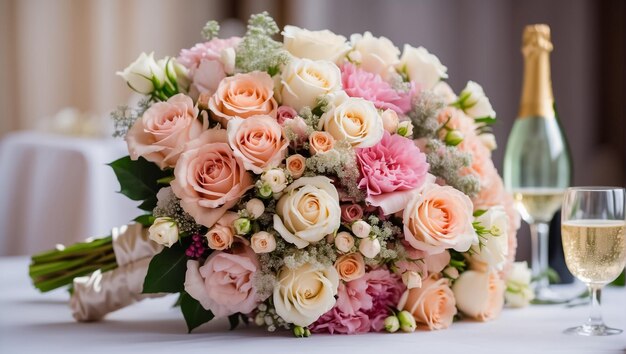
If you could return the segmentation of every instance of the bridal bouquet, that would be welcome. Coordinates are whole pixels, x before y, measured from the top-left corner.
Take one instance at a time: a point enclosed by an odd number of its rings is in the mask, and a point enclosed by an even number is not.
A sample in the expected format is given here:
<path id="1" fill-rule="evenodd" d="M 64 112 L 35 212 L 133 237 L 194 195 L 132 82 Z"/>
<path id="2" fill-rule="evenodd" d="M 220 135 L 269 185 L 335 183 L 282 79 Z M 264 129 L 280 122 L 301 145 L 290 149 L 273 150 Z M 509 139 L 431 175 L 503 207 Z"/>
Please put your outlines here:
<path id="1" fill-rule="evenodd" d="M 144 54 L 119 74 L 133 90 L 146 96 L 136 108 L 122 107 L 112 114 L 118 134 L 125 137 L 130 155 L 111 164 L 127 197 L 141 202 L 139 208 L 147 212 L 130 225 L 115 229 L 112 236 L 35 255 L 30 270 L 35 284 L 42 292 L 71 283 L 72 309 L 77 320 L 98 320 L 106 313 L 146 297 L 178 292 L 179 304 L 190 331 L 215 317 L 228 317 L 232 326 L 250 321 L 269 330 L 290 329 L 298 337 L 320 332 L 347 334 L 386 330 L 445 329 L 460 317 L 486 321 L 498 317 L 506 297 L 513 306 L 522 306 L 532 298 L 527 267 L 513 263 L 519 221 L 490 156 L 496 144 L 489 127 L 496 115 L 480 85 L 470 81 L 458 95 L 445 83 L 447 68 L 423 47 L 404 46 L 402 53 L 389 39 L 366 33 L 352 35 L 349 40 L 328 30 L 312 31 L 286 25 L 281 43 L 272 39 L 280 30 L 265 12 L 251 17 L 245 37 L 217 38 L 219 24 L 210 21 L 203 30 L 206 40 L 180 52 L 179 56 L 155 60 L 152 54 Z"/>

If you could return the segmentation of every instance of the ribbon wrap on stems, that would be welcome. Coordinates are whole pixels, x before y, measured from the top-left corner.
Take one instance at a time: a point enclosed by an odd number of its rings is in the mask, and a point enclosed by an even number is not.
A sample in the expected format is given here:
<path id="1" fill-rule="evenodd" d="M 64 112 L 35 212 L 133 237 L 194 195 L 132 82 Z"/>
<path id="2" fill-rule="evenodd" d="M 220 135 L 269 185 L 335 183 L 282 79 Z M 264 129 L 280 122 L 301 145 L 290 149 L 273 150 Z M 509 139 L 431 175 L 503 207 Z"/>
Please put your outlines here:
<path id="1" fill-rule="evenodd" d="M 70 300 L 70 307 L 74 318 L 78 321 L 84 322 L 101 320 L 107 314 L 127 306 L 142 299 L 163 296 L 159 294 L 142 294 L 143 284 L 151 258 L 161 250 L 162 246 L 149 239 L 147 230 L 140 224 L 130 224 L 112 229 L 113 248 L 118 266 L 113 270 L 104 273 L 98 270 L 87 276 L 79 277 L 73 280 L 73 293 Z"/>

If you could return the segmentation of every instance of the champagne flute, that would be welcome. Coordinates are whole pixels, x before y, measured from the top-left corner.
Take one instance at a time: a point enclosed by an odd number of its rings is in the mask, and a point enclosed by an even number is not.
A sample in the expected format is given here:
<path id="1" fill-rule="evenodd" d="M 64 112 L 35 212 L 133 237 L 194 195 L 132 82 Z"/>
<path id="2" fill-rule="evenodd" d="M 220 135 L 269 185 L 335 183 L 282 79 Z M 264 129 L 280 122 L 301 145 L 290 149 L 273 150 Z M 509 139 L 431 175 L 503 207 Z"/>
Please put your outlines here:
<path id="1" fill-rule="evenodd" d="M 562 239 L 565 258 L 567 266 L 574 276 L 586 284 L 591 295 L 591 313 L 586 323 L 580 326 L 567 329 L 564 333 L 591 336 L 601 336 L 619 334 L 623 330 L 607 327 L 602 320 L 600 309 L 600 300 L 601 288 L 618 277 L 626 265 L 626 245 L 625 192 L 624 188 L 602 187 L 577 187 L 566 190 L 562 210 Z"/>

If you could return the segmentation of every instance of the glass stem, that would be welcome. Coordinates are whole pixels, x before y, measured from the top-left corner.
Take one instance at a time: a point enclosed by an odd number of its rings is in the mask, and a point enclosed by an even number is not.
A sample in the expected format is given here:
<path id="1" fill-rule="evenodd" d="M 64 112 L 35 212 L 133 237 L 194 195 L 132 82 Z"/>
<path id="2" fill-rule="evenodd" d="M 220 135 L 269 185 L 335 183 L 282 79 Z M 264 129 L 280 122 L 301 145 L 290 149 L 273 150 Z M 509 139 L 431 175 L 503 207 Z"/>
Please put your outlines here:
<path id="1" fill-rule="evenodd" d="M 536 280 L 534 284 L 535 293 L 539 294 L 547 289 L 549 285 L 549 281 L 547 276 L 548 264 L 548 237 L 549 225 L 544 222 L 538 222 L 536 223 L 530 224 L 531 238 L 531 248 L 532 258 L 531 262 L 532 274 Z"/>
<path id="2" fill-rule="evenodd" d="M 589 283 L 588 288 L 591 298 L 591 308 L 590 315 L 586 323 L 587 326 L 595 328 L 604 326 L 603 319 L 602 320 L 600 301 L 601 303 L 601 288 L 590 284 Z"/>

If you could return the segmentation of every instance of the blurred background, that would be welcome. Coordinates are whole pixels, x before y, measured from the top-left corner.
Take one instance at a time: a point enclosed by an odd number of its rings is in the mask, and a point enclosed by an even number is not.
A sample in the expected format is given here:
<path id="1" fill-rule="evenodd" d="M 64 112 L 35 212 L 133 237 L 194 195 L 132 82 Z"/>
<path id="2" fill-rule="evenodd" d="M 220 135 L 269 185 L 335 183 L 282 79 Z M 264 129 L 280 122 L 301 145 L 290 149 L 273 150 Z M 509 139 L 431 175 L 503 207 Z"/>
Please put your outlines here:
<path id="1" fill-rule="evenodd" d="M 549 23 L 555 49 L 552 54 L 552 77 L 557 105 L 573 157 L 575 185 L 626 185 L 626 36 L 626 2 L 622 0 L 472 0 L 411 1 L 407 0 L 104 0 L 0 0 L 0 167 L 4 176 L 0 193 L 0 254 L 17 254 L 43 250 L 59 242 L 73 242 L 82 237 L 105 234 L 110 227 L 123 223 L 139 214 L 133 203 L 111 193 L 117 188 L 112 174 L 103 164 L 124 153 L 124 142 L 110 139 L 111 127 L 107 114 L 118 105 L 132 100 L 132 94 L 115 72 L 124 68 L 142 52 L 154 50 L 156 57 L 171 56 L 201 40 L 200 31 L 208 19 L 222 22 L 221 36 L 242 35 L 249 14 L 267 10 L 281 25 L 292 24 L 314 30 L 327 28 L 345 36 L 366 31 L 389 38 L 401 49 L 404 43 L 425 47 L 448 67 L 449 83 L 458 93 L 470 79 L 483 85 L 499 117 L 494 131 L 500 145 L 493 158 L 500 171 L 507 137 L 517 113 L 522 77 L 521 34 L 525 24 Z M 528 258 L 528 231 L 525 224 L 520 234 L 520 258 Z M 51 227 L 44 230 L 35 228 L 30 220 L 42 220 Z M 68 215 L 82 223 L 64 222 Z M 15 132 L 36 129 L 37 135 Z M 66 134 L 50 138 L 49 131 Z"/>

